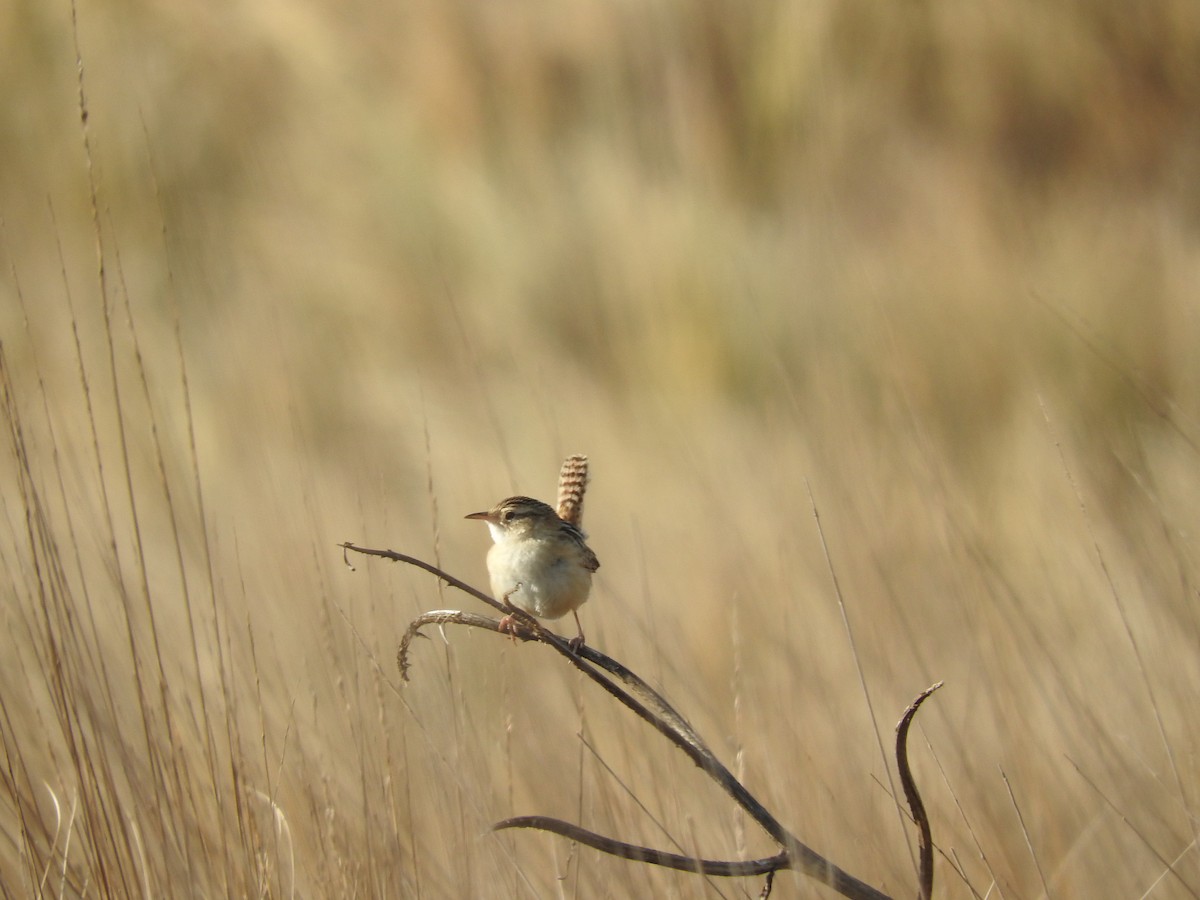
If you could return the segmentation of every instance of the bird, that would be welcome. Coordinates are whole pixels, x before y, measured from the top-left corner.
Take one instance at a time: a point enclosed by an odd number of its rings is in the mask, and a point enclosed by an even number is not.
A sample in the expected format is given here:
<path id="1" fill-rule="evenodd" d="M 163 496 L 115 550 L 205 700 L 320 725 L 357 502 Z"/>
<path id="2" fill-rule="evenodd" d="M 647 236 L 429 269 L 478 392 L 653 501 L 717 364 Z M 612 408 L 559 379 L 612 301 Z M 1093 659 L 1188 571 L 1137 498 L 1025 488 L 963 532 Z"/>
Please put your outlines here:
<path id="1" fill-rule="evenodd" d="M 577 610 L 589 597 L 593 574 L 599 569 L 599 561 L 586 541 L 586 536 L 576 523 L 563 518 L 550 504 L 525 496 L 513 496 L 502 500 L 489 510 L 469 514 L 464 518 L 485 521 L 494 542 L 487 555 L 487 566 L 493 594 L 498 601 L 542 619 L 558 619 L 572 612 L 580 634 L 569 642 L 576 652 L 584 645 L 584 635 Z M 579 474 L 578 457 L 573 457 L 564 464 L 560 496 L 574 497 L 565 509 L 577 518 L 581 509 L 583 486 L 586 480 L 586 458 L 582 458 L 582 478 Z M 576 485 L 563 488 L 571 461 L 576 460 L 572 477 Z M 512 630 L 514 617 L 506 616 L 501 622 L 501 630 Z"/>

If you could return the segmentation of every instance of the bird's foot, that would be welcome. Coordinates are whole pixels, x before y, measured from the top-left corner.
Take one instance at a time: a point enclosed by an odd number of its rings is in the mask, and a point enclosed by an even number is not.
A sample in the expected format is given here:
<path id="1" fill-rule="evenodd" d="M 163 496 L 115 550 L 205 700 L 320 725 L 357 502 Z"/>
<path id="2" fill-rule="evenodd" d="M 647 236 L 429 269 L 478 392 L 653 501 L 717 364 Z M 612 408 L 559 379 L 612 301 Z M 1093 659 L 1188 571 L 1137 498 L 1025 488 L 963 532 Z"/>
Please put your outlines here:
<path id="1" fill-rule="evenodd" d="M 508 635 L 515 644 L 517 641 L 517 632 L 519 625 L 519 621 L 515 615 L 509 614 L 501 618 L 498 624 L 497 629 L 499 633 Z"/>

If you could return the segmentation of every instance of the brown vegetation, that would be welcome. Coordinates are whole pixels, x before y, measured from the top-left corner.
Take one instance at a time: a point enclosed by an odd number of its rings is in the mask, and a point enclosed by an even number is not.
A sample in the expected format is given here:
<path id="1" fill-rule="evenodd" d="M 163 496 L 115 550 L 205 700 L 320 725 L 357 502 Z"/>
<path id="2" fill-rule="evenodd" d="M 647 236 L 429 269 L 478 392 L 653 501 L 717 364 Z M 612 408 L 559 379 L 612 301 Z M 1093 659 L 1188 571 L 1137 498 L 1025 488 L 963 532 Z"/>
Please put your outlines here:
<path id="1" fill-rule="evenodd" d="M 646 869 L 534 832 L 488 832 L 492 822 L 535 812 L 704 858 L 750 859 L 775 849 L 683 758 L 538 647 L 431 629 L 420 679 L 401 690 L 391 659 L 416 613 L 450 604 L 429 576 L 395 566 L 343 567 L 338 541 L 399 548 L 482 584 L 485 538 L 458 517 L 509 491 L 552 499 L 556 463 L 576 448 L 592 457 L 587 532 L 604 565 L 584 614 L 589 643 L 642 671 L 799 839 L 891 895 L 912 893 L 916 868 L 881 747 L 900 709 L 926 684 L 947 683 L 922 711 L 910 747 L 940 855 L 936 896 L 1196 896 L 1200 742 L 1196 511 L 1200 506 L 1200 12 L 1183 0 L 1147 5 L 579 2 L 80 5 L 75 33 L 69 4 L 20 0 L 1 11 L 0 338 L 3 342 L 0 560 L 6 583 L 0 651 L 0 886 L 3 896 L 738 896 L 759 886 Z M 810 487 L 846 605 L 839 607 L 811 510 Z M 81 126 L 75 38 L 86 76 L 87 148 Z M 784 873 L 774 896 L 811 890 Z"/>

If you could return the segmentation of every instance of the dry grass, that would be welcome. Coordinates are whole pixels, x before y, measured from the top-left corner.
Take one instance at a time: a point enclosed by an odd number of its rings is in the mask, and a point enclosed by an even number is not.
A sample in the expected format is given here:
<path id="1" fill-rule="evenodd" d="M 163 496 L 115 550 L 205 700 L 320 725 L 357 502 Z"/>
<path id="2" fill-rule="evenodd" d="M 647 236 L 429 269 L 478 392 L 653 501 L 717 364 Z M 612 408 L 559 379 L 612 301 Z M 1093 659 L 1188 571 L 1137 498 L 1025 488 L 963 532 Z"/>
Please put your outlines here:
<path id="1" fill-rule="evenodd" d="M 20 1 L 1 11 L 0 236 L 5 439 L 0 464 L 0 559 L 7 591 L 0 638 L 0 884 L 4 896 L 751 896 L 760 886 L 643 869 L 531 833 L 490 835 L 491 821 L 536 811 L 652 845 L 730 858 L 773 850 L 690 765 L 540 649 L 458 632 L 417 647 L 413 685 L 398 690 L 392 654 L 417 611 L 460 603 L 421 573 L 377 564 L 343 567 L 338 540 L 404 549 L 481 584 L 485 537 L 459 517 L 514 490 L 550 497 L 563 455 L 586 451 L 594 464 L 586 526 L 604 567 L 584 617 L 590 641 L 651 678 L 801 839 L 897 897 L 913 894 L 914 870 L 877 744 L 918 689 L 947 681 L 922 712 L 912 754 L 939 845 L 966 873 L 940 859 L 936 895 L 1170 897 L 1200 893 L 1196 508 L 1200 508 L 1200 328 L 1195 297 L 1200 269 L 1200 13 L 1183 0 L 1126 10 L 1122 5 L 594 2 L 552 4 L 417 0 L 407 4 L 81 6 L 77 41 L 85 64 L 96 225 L 81 135 L 70 6 Z M 810 511 L 811 485 L 861 662 L 855 663 Z M 776 897 L 814 890 L 783 876 Z M 102 240 L 108 313 L 95 275 Z"/>

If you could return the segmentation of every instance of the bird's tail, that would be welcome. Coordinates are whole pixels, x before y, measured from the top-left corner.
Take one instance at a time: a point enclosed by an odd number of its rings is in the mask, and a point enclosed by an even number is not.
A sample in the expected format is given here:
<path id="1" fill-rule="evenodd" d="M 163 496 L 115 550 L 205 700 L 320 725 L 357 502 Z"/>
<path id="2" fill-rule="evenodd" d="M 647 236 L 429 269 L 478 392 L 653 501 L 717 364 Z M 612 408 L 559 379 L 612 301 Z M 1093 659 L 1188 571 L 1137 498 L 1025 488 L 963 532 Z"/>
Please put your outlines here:
<path id="1" fill-rule="evenodd" d="M 577 527 L 581 527 L 583 501 L 588 479 L 588 458 L 584 455 L 572 455 L 565 460 L 560 471 L 557 500 L 557 513 L 559 517 Z"/>

